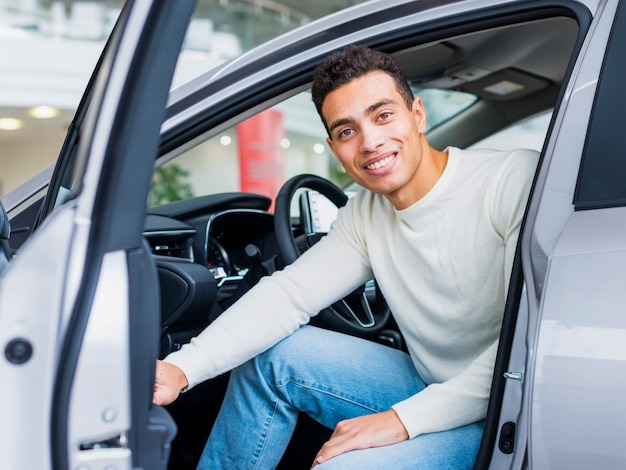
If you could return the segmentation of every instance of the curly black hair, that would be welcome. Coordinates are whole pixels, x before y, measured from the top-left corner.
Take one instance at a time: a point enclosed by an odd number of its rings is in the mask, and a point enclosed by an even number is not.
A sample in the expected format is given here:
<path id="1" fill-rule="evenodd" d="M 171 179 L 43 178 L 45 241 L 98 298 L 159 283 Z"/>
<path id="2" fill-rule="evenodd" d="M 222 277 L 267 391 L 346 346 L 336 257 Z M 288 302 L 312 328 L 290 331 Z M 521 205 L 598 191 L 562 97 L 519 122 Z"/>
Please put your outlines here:
<path id="1" fill-rule="evenodd" d="M 388 54 L 360 45 L 350 45 L 345 48 L 331 54 L 315 68 L 311 92 L 313 101 L 319 115 L 328 132 L 328 127 L 322 112 L 322 105 L 327 95 L 333 91 L 355 79 L 372 72 L 379 71 L 387 73 L 394 79 L 398 91 L 404 100 L 407 107 L 411 109 L 414 97 L 403 70 L 397 60 Z"/>

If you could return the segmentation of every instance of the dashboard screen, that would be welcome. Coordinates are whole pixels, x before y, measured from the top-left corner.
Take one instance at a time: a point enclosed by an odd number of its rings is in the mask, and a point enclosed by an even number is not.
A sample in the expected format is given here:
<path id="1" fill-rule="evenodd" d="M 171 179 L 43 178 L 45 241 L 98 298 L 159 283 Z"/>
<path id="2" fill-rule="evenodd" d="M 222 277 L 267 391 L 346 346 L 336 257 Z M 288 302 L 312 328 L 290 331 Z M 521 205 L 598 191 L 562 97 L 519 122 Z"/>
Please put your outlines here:
<path id="1" fill-rule="evenodd" d="M 305 215 L 304 219 L 305 225 L 305 229 L 310 233 L 327 233 L 332 223 L 337 217 L 338 208 L 327 198 L 317 191 L 313 190 L 307 190 L 303 195 L 302 199 L 303 204 L 302 211 Z M 347 197 L 354 196 L 354 192 L 346 192 Z"/>

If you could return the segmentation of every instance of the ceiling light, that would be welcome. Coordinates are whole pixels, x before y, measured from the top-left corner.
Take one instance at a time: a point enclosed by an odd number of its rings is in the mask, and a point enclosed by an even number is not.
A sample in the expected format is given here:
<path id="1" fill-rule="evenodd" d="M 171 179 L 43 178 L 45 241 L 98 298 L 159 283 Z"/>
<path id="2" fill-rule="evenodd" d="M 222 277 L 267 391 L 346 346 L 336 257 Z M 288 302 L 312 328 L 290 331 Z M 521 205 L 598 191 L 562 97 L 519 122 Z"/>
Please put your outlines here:
<path id="1" fill-rule="evenodd" d="M 43 105 L 28 109 L 28 113 L 31 117 L 39 119 L 45 119 L 52 118 L 58 116 L 60 112 L 58 108 Z"/>
<path id="2" fill-rule="evenodd" d="M 503 80 L 494 84 L 484 87 L 484 91 L 502 96 L 503 96 L 518 92 L 524 89 L 524 85 L 508 80 Z"/>
<path id="3" fill-rule="evenodd" d="M 19 119 L 13 118 L 0 118 L 0 130 L 6 130 L 8 131 L 17 130 L 23 127 L 23 121 Z"/>

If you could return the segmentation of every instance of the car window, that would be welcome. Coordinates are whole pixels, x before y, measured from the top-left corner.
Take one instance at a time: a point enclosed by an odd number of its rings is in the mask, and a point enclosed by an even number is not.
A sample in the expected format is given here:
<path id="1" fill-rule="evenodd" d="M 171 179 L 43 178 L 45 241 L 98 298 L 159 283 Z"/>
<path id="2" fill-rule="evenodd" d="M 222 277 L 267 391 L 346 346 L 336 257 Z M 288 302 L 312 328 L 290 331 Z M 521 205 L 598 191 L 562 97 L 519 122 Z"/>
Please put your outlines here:
<path id="1" fill-rule="evenodd" d="M 235 58 L 253 48 L 298 27 L 334 12 L 361 3 L 367 0 L 334 0 L 330 2 L 322 2 L 238 0 L 199 0 L 189 26 L 174 78 L 172 88 L 176 88 L 197 76 L 227 61 Z"/>
<path id="2" fill-rule="evenodd" d="M 626 161 L 620 151 L 625 144 L 624 131 L 626 124 L 626 116 L 624 112 L 625 96 L 623 90 L 623 85 L 626 78 L 626 70 L 623 59 L 624 41 L 626 41 L 626 8 L 621 4 L 614 24 L 610 44 L 605 57 L 600 82 L 595 100 L 591 123 L 586 142 L 575 197 L 575 206 L 577 210 L 622 206 L 626 206 L 626 187 L 624 183 L 626 174 Z"/>
<path id="3" fill-rule="evenodd" d="M 477 97 L 469 93 L 435 88 L 426 88 L 412 87 L 414 95 L 420 97 L 427 112 L 427 132 L 447 121 L 469 107 L 477 101 Z"/>
<path id="4" fill-rule="evenodd" d="M 274 199 L 283 183 L 292 176 L 304 173 L 312 173 L 330 180 L 345 189 L 352 181 L 332 154 L 326 142 L 326 133 L 307 90 L 292 97 L 243 121 L 235 126 L 207 140 L 155 169 L 148 205 L 152 206 L 203 195 L 226 192 L 239 191 L 261 194 Z M 421 96 L 427 109 L 434 110 L 429 115 L 429 127 L 433 127 L 455 115 L 475 102 L 476 98 L 471 94 L 435 89 L 416 89 L 415 93 Z"/>
<path id="5" fill-rule="evenodd" d="M 506 128 L 476 143 L 468 148 L 491 148 L 503 150 L 517 148 L 528 148 L 541 151 L 552 115 L 552 110 L 522 121 Z"/>

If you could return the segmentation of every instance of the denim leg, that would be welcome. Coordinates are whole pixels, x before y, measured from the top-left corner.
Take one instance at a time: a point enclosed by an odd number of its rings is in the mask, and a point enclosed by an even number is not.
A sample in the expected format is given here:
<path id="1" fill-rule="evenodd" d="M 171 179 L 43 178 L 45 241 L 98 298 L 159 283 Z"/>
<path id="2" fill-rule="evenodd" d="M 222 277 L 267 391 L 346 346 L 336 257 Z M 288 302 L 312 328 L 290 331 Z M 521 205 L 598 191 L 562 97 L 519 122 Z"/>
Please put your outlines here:
<path id="1" fill-rule="evenodd" d="M 392 445 L 381 447 L 352 451 L 338 456 L 316 467 L 315 470 L 345 470 L 349 469 L 368 470 L 471 470 L 474 465 L 482 437 L 484 423 L 482 421 L 447 431 L 426 434 Z"/>
<path id="2" fill-rule="evenodd" d="M 372 342 L 305 325 L 292 335 L 250 361 L 233 370 L 223 404 L 201 458 L 198 469 L 271 469 L 276 467 L 290 440 L 299 412 L 304 412 L 331 429 L 341 420 L 389 409 L 392 405 L 422 390 L 425 386 L 407 354 Z"/>

